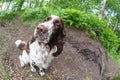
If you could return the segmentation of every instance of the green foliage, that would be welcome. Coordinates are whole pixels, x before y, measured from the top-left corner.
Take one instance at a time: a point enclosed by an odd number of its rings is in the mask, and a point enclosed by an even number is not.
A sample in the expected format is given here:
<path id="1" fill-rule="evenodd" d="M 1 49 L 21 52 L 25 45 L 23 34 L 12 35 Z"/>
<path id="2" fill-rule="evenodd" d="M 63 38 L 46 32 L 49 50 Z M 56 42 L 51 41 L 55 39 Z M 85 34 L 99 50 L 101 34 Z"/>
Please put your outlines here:
<path id="1" fill-rule="evenodd" d="M 33 8 L 27 8 L 25 11 L 25 13 L 24 11 L 21 17 L 23 22 L 39 22 L 44 19 L 44 18 L 50 14 L 51 13 L 49 13 L 47 8 L 37 8 L 31 9 Z"/>
<path id="2" fill-rule="evenodd" d="M 3 70 L 2 74 L 4 78 L 9 79 L 10 78 L 10 74 L 8 72 L 4 71 Z"/>
<path id="3" fill-rule="evenodd" d="M 100 0 L 56 0 L 58 1 L 55 0 L 51 0 L 46 4 L 50 7 L 56 9 L 56 8 L 67 9 L 65 8 L 75 9 L 87 12 L 91 12 L 94 7 L 95 10 L 95 6 L 99 4 L 100 2 Z M 56 6 L 57 4 L 57 8 Z"/>
<path id="4" fill-rule="evenodd" d="M 0 14 L 0 22 L 4 22 L 13 20 L 15 18 L 16 14 L 15 12 L 7 11 L 2 11 Z"/>
<path id="5" fill-rule="evenodd" d="M 115 34 L 109 27 L 104 27 L 106 28 L 102 28 L 99 38 L 99 39 L 104 46 L 109 50 L 110 54 L 116 54 L 116 51 L 118 47 L 119 40 L 117 36 Z"/>
<path id="6" fill-rule="evenodd" d="M 90 32 L 90 36 L 92 39 L 96 39 L 96 35 L 97 36 L 95 31 L 91 30 Z"/>
<path id="7" fill-rule="evenodd" d="M 81 0 L 57 0 L 59 1 L 54 0 L 50 0 L 50 2 L 46 4 L 49 5 L 51 8 L 55 8 L 53 9 L 60 7 L 61 8 L 63 9 L 68 8 L 72 8 L 76 9 L 74 8 L 79 9 L 81 8 L 80 1 Z M 57 7 L 56 6 L 57 4 Z"/>
<path id="8" fill-rule="evenodd" d="M 97 24 L 101 22 L 100 21 L 97 16 L 93 15 L 89 13 L 86 14 L 85 12 L 76 10 L 74 9 L 66 9 L 62 10 L 60 14 L 61 14 L 61 18 L 62 16 L 66 24 L 70 25 L 71 26 L 75 26 L 77 28 L 85 29 L 86 30 L 90 30 L 98 28 L 98 26 L 101 26 L 103 24 Z"/>
<path id="9" fill-rule="evenodd" d="M 17 10 L 20 11 L 24 2 L 26 1 L 24 0 L 18 0 L 17 3 Z"/>
<path id="10" fill-rule="evenodd" d="M 120 28 L 116 28 L 115 31 L 116 35 L 120 38 Z"/>
<path id="11" fill-rule="evenodd" d="M 90 78 L 89 77 L 85 77 L 85 79 L 83 80 L 90 80 Z"/>
<path id="12" fill-rule="evenodd" d="M 0 7 L 2 7 L 2 3 L 0 1 Z"/>
<path id="13" fill-rule="evenodd" d="M 61 11 L 60 14 L 60 15 L 63 19 L 66 24 L 71 27 L 82 28 L 80 29 L 86 30 L 91 33 L 91 37 L 94 38 L 95 38 L 97 34 L 100 41 L 107 49 L 110 53 L 111 54 L 117 53 L 116 52 L 118 45 L 119 40 L 117 36 L 115 34 L 108 26 L 106 22 L 99 20 L 100 19 L 96 16 L 92 14 L 83 12 L 73 9 L 65 9 Z"/>
<path id="14" fill-rule="evenodd" d="M 116 77 L 115 80 L 120 80 L 120 75 Z"/>
<path id="15" fill-rule="evenodd" d="M 120 80 L 120 72 L 116 75 L 116 78 L 114 80 Z M 120 71 L 120 70 L 119 70 Z"/>

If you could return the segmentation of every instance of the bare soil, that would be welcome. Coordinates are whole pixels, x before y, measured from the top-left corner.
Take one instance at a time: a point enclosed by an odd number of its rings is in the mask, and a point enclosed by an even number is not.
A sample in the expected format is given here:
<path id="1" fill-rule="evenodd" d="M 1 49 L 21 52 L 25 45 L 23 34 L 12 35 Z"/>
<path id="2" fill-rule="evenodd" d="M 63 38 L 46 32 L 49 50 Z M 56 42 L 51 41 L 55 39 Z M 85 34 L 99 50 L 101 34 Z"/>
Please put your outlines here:
<path id="1" fill-rule="evenodd" d="M 60 56 L 56 57 L 55 58 L 52 62 L 50 66 L 46 72 L 46 76 L 45 77 L 41 77 L 36 73 L 32 73 L 30 70 L 29 66 L 22 68 L 20 66 L 19 58 L 18 58 L 20 51 L 15 46 L 14 42 L 18 39 L 24 40 L 27 41 L 30 39 L 33 34 L 35 26 L 33 25 L 26 25 L 28 26 L 23 25 L 19 19 L 17 20 L 15 20 L 15 21 L 5 25 L 4 27 L 0 26 L 0 34 L 5 34 L 0 37 L 0 42 L 2 45 L 2 46 L 7 50 L 0 54 L 2 54 L 2 63 L 3 67 L 7 73 L 4 73 L 4 77 L 1 77 L 0 79 L 3 80 L 114 80 L 115 75 L 117 74 L 118 68 L 117 64 L 108 56 L 105 49 L 104 48 L 97 39 L 95 40 L 91 39 L 88 33 L 79 29 L 71 28 L 66 28 L 66 34 L 67 32 L 66 41 L 64 47 L 64 49 Z"/>

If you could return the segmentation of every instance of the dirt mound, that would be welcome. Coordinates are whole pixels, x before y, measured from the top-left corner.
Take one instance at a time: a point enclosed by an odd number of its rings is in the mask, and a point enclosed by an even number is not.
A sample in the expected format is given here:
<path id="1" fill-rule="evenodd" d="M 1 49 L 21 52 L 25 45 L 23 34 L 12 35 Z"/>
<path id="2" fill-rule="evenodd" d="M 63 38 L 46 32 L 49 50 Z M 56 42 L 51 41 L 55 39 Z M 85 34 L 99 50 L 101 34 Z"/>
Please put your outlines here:
<path id="1" fill-rule="evenodd" d="M 53 67 L 52 72 L 55 77 L 57 74 L 56 80 L 58 79 L 58 75 L 59 76 L 59 80 L 65 80 L 69 77 L 71 77 L 75 80 L 88 80 L 86 79 L 95 80 L 113 80 L 117 71 L 118 71 L 117 65 L 113 62 L 113 60 L 108 57 L 105 51 L 105 50 L 99 42 L 91 39 L 86 33 L 80 30 L 74 29 L 66 29 L 67 32 L 66 43 L 64 47 L 64 49 L 61 55 L 53 61 L 52 66 Z M 113 65 L 115 66 L 112 66 Z"/>
<path id="2" fill-rule="evenodd" d="M 47 72 L 46 76 L 44 78 L 39 76 L 37 73 L 32 73 L 29 68 L 29 66 L 26 66 L 24 69 L 20 68 L 19 60 L 18 58 L 20 51 L 16 48 L 14 43 L 16 39 L 21 39 L 26 41 L 29 40 L 32 35 L 33 35 L 34 27 L 30 26 L 23 26 L 19 21 L 15 21 L 15 23 L 9 25 L 1 28 L 7 34 L 6 41 L 4 44 L 4 45 L 7 50 L 5 53 L 2 61 L 5 69 L 9 74 L 9 79 L 12 80 L 39 80 L 40 78 L 44 80 L 44 79 L 51 80 L 113 80 L 118 70 L 118 66 L 117 65 L 111 58 L 107 56 L 107 54 L 105 50 L 99 42 L 91 39 L 87 34 L 86 32 L 82 31 L 77 29 L 71 28 L 70 29 L 66 28 L 67 35 L 66 38 L 66 42 L 64 46 L 64 49 L 60 56 L 56 57 L 52 62 L 50 66 L 46 72 Z M 7 80 L 6 78 L 5 80 Z"/>

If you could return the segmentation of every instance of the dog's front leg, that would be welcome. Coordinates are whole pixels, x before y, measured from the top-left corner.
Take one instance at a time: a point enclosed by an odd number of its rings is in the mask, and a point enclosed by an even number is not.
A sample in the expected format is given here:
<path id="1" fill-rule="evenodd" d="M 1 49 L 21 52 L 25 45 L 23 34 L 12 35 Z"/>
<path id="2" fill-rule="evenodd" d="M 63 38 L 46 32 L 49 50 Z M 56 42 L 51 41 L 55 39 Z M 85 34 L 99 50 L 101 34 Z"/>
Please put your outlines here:
<path id="1" fill-rule="evenodd" d="M 45 76 L 45 72 L 44 69 L 40 68 L 40 73 L 39 71 L 40 76 Z"/>
<path id="2" fill-rule="evenodd" d="M 36 70 L 34 66 L 34 62 L 30 60 L 30 67 L 32 72 L 36 72 Z"/>
<path id="3" fill-rule="evenodd" d="M 57 52 L 57 46 L 54 46 L 49 53 L 49 54 L 53 54 L 53 53 Z"/>
<path id="4" fill-rule="evenodd" d="M 25 65 L 25 64 L 22 59 L 22 55 L 20 55 L 19 58 L 21 67 L 24 67 Z"/>

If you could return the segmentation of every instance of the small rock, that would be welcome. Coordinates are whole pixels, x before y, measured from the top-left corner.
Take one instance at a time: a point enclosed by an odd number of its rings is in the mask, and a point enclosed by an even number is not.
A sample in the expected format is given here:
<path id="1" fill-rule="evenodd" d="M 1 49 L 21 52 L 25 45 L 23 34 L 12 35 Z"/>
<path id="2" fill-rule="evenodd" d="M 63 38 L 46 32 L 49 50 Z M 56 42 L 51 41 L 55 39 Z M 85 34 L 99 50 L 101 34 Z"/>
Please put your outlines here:
<path id="1" fill-rule="evenodd" d="M 32 77 L 34 75 L 31 74 L 30 76 Z"/>
<path id="2" fill-rule="evenodd" d="M 73 77 L 69 76 L 67 76 L 66 80 L 75 80 Z"/>

